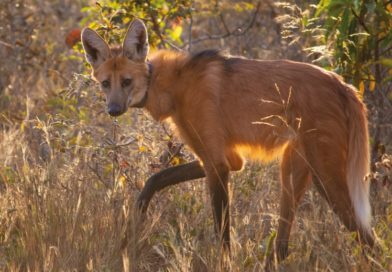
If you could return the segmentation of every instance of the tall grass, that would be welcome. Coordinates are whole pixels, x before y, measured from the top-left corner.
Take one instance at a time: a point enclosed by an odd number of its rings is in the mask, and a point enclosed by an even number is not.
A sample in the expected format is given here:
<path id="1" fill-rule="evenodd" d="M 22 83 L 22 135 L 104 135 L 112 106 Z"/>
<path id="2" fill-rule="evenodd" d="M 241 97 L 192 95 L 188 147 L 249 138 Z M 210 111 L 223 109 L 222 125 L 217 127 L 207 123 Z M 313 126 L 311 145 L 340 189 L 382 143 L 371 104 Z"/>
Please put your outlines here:
<path id="1" fill-rule="evenodd" d="M 160 167 L 159 154 L 163 153 L 167 145 L 158 143 L 167 141 L 166 130 L 152 124 L 150 119 L 139 111 L 121 118 L 116 126 L 117 139 L 112 138 L 113 120 L 103 114 L 95 120 L 63 117 L 61 111 L 68 110 L 69 105 L 45 121 L 37 119 L 23 121 L 23 126 L 8 127 L 1 132 L 0 157 L 1 164 L 0 227 L 0 271 L 120 271 L 124 269 L 132 271 L 223 271 L 222 264 L 233 271 L 259 271 L 263 269 L 267 249 L 276 232 L 279 200 L 279 168 L 277 163 L 265 166 L 250 163 L 243 172 L 231 175 L 233 253 L 231 260 L 221 261 L 214 230 L 208 195 L 204 180 L 189 182 L 160 192 L 154 197 L 147 217 L 141 218 L 133 206 L 142 186 L 143 181 Z M 312 188 L 306 195 L 298 211 L 291 237 L 289 258 L 275 267 L 280 271 L 385 271 L 391 268 L 392 225 L 391 196 L 390 188 L 375 180 L 378 186 L 372 199 L 375 214 L 373 224 L 380 245 L 376 249 L 376 254 L 364 254 L 352 234 L 345 229 L 323 199 Z M 79 99 L 61 97 L 65 103 L 74 103 Z M 188 159 L 191 155 L 184 151 L 183 159 Z M 90 107 L 102 106 L 99 100 Z M 94 90 L 94 86 L 83 89 L 88 92 Z M 96 127 L 96 122 L 105 122 L 101 127 Z"/>
<path id="2" fill-rule="evenodd" d="M 0 56 L 7 61 L 0 68 L 0 216 L 0 271 L 262 271 L 266 254 L 276 233 L 280 199 L 279 167 L 277 162 L 264 166 L 250 163 L 242 173 L 232 174 L 230 184 L 233 249 L 231 259 L 222 259 L 214 232 L 209 196 L 203 179 L 166 189 L 153 197 L 147 216 L 141 218 L 133 206 L 148 176 L 169 165 L 194 159 L 184 147 L 171 161 L 167 161 L 167 156 L 179 143 L 164 125 L 156 124 L 143 111 L 134 110 L 115 121 L 106 115 L 102 96 L 88 76 L 73 73 L 83 70 L 82 57 L 65 48 L 63 40 L 66 30 L 76 23 L 81 4 L 77 1 L 5 0 L 0 3 L 0 25 L 4 26 L 4 32 L 0 32 L 0 40 L 13 46 L 0 45 Z M 374 253 L 363 253 L 353 234 L 346 230 L 322 198 L 311 187 L 299 208 L 292 231 L 287 260 L 273 268 L 280 271 L 392 271 L 392 197 L 390 177 L 390 157 L 385 157 L 378 173 L 373 175 L 372 203 L 374 216 L 373 225 L 378 244 Z M 246 37 L 246 46 L 250 47 L 253 41 L 255 48 L 262 48 L 259 44 L 266 35 L 250 35 Z M 25 9 L 19 9 L 14 6 L 23 2 Z"/>

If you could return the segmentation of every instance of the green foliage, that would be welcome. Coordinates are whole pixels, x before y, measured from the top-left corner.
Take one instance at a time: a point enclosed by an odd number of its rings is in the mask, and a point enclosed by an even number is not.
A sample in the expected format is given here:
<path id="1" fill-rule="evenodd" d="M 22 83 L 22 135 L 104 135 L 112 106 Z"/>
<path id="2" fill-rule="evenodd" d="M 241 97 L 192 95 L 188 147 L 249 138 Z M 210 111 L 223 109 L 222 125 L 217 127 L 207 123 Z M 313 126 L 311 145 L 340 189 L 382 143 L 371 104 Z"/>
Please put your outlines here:
<path id="1" fill-rule="evenodd" d="M 330 69 L 332 67 L 359 88 L 362 93 L 364 89 L 364 80 L 369 81 L 369 88 L 372 92 L 375 87 L 375 83 L 381 83 L 381 69 L 391 69 L 390 59 L 386 59 L 386 55 L 391 48 L 392 36 L 392 4 L 386 1 L 332 0 L 321 0 L 316 8 L 315 16 L 321 23 L 324 30 L 323 43 L 332 53 L 333 57 Z"/>
<path id="2" fill-rule="evenodd" d="M 149 30 L 149 42 L 152 47 L 167 47 L 173 43 L 180 45 L 182 44 L 181 38 L 182 30 L 181 22 L 190 16 L 192 8 L 192 0 L 177 0 L 163 1 L 161 0 L 135 1 L 109 0 L 111 1 L 97 1 L 95 6 L 89 6 L 82 9 L 87 15 L 80 24 L 84 26 L 89 22 L 88 26 L 98 31 L 106 40 L 111 42 L 120 43 L 125 30 L 131 21 L 135 18 L 140 18 L 145 22 Z"/>

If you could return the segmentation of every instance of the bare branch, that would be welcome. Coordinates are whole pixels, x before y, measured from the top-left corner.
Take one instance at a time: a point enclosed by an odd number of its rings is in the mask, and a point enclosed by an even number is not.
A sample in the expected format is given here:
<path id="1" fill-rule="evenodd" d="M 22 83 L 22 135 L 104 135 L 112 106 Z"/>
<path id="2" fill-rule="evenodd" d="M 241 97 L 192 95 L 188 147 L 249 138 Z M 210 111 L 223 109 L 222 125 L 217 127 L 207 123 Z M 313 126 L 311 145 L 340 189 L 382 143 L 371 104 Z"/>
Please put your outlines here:
<path id="1" fill-rule="evenodd" d="M 188 32 L 189 30 L 188 45 L 188 52 L 191 52 L 192 44 L 192 35 L 193 19 L 192 12 L 190 12 L 190 21 L 189 28 Z M 193 4 L 195 3 L 192 3 L 192 10 L 193 8 Z"/>
<path id="2" fill-rule="evenodd" d="M 171 155 L 170 157 L 165 164 L 165 168 L 167 168 L 173 160 L 180 152 L 182 148 L 185 145 L 183 144 L 178 144 L 180 145 L 176 146 L 174 151 Z"/>
<path id="3" fill-rule="evenodd" d="M 225 34 L 217 35 L 208 35 L 195 40 L 193 40 L 192 44 L 196 44 L 207 40 L 213 40 L 226 38 L 232 36 L 241 36 L 243 35 L 253 27 L 255 21 L 261 5 L 261 2 L 258 2 L 254 13 L 251 19 L 248 24 L 244 24 L 233 31 L 229 31 L 225 22 L 223 18 L 222 14 L 220 14 L 220 18 L 227 32 Z M 188 47 L 188 44 L 183 45 Z"/>
<path id="4" fill-rule="evenodd" d="M 149 15 L 150 15 L 153 26 L 152 28 L 155 33 L 156 33 L 160 40 L 160 45 L 163 46 L 164 46 L 166 42 L 160 30 L 158 21 L 156 17 L 156 16 L 152 10 Z M 151 8 L 151 5 L 150 0 L 147 0 L 146 2 Z"/>
<path id="5" fill-rule="evenodd" d="M 371 33 L 363 20 L 362 16 L 360 16 L 355 12 L 354 8 L 351 8 L 352 14 L 353 12 L 354 17 L 356 17 L 356 18 L 360 24 L 364 29 L 367 33 L 371 34 Z"/>
<path id="6" fill-rule="evenodd" d="M 4 46 L 12 49 L 14 47 L 12 45 L 6 42 L 0 40 L 0 45 L 3 45 Z"/>

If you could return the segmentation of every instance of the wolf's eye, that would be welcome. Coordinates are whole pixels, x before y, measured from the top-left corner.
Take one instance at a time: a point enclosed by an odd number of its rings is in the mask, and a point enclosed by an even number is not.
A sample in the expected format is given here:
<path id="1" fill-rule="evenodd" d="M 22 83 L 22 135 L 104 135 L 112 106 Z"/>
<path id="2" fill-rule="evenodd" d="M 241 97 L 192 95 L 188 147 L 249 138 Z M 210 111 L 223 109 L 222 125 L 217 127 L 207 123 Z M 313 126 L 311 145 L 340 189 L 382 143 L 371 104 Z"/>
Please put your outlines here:
<path id="1" fill-rule="evenodd" d="M 121 84 L 123 88 L 126 87 L 130 86 L 132 82 L 132 79 L 128 78 L 126 79 L 124 79 Z"/>
<path id="2" fill-rule="evenodd" d="M 104 88 L 108 88 L 110 85 L 110 81 L 109 80 L 105 80 L 101 82 L 101 84 Z"/>

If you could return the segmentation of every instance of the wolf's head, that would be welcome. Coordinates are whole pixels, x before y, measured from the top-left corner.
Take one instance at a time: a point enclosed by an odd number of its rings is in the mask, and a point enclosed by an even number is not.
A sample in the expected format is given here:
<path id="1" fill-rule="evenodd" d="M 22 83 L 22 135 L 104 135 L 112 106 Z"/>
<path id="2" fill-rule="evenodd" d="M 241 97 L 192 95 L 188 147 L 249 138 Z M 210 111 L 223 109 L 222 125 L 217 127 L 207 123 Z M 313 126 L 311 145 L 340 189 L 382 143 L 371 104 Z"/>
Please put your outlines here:
<path id="1" fill-rule="evenodd" d="M 100 83 L 101 88 L 106 97 L 107 112 L 112 116 L 118 116 L 126 112 L 128 107 L 143 107 L 147 99 L 147 93 L 149 77 L 149 67 L 146 61 L 149 48 L 147 32 L 145 25 L 141 20 L 135 19 L 130 25 L 124 39 L 123 43 L 121 47 L 110 47 L 100 35 L 90 28 L 86 28 L 82 31 L 81 38 L 87 60 L 93 68 L 93 76 L 96 81 Z"/>

